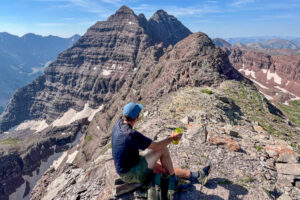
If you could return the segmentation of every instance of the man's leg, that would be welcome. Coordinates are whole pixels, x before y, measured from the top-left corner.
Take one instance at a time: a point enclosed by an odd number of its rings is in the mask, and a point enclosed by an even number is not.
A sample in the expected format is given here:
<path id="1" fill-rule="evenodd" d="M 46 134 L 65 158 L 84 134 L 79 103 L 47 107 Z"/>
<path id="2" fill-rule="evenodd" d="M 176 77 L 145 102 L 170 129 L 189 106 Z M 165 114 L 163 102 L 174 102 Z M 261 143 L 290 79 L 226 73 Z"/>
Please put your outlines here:
<path id="1" fill-rule="evenodd" d="M 190 179 L 190 172 L 191 174 L 190 170 L 189 170 L 178 168 L 175 167 L 174 170 L 176 176 L 180 178 L 189 179 Z M 166 169 L 159 163 L 157 162 L 153 169 L 154 172 L 161 173 L 167 173 Z"/>
<path id="2" fill-rule="evenodd" d="M 158 151 L 150 150 L 145 156 L 146 160 L 148 164 L 148 168 L 153 169 L 156 171 L 163 171 L 165 170 L 169 175 L 173 175 L 175 173 L 177 177 L 182 178 L 190 178 L 190 172 L 191 171 L 177 168 L 174 168 L 173 165 L 170 155 L 169 151 L 166 147 L 164 150 Z M 161 165 L 156 162 L 160 159 Z"/>

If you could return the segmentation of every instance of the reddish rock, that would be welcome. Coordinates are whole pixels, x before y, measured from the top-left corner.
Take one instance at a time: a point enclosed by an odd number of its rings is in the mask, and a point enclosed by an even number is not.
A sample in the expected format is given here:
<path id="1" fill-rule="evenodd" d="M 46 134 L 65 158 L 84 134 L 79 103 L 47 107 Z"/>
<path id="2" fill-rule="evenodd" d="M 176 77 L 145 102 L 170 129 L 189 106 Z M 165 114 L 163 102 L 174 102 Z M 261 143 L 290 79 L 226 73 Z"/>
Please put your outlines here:
<path id="1" fill-rule="evenodd" d="M 214 135 L 210 137 L 209 136 L 208 141 L 212 144 L 214 144 L 222 147 L 225 148 L 229 149 L 230 151 L 234 151 L 236 152 L 240 150 L 241 149 L 237 143 L 231 139 L 227 137 Z"/>
<path id="2" fill-rule="evenodd" d="M 268 98 L 282 103 L 295 98 L 300 97 L 300 75 L 299 71 L 300 67 L 300 55 L 270 55 L 254 50 L 250 50 L 244 47 L 239 48 L 230 48 L 229 58 L 234 68 L 235 68 L 245 76 L 253 81 L 261 92 Z"/>
<path id="3" fill-rule="evenodd" d="M 265 132 L 263 128 L 260 126 L 254 125 L 253 127 L 256 132 L 260 133 L 264 133 Z"/>
<path id="4" fill-rule="evenodd" d="M 271 145 L 266 147 L 266 151 L 270 158 L 275 158 L 277 162 L 298 163 L 298 157 L 296 153 L 292 150 L 292 148 L 285 145 Z"/>

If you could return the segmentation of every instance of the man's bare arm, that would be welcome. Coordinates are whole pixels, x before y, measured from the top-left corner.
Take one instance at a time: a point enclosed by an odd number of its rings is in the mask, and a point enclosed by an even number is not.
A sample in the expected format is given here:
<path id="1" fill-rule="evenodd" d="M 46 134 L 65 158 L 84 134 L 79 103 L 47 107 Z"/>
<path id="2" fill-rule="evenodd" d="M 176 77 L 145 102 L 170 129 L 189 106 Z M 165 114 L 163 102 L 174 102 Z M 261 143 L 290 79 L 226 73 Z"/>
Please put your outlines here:
<path id="1" fill-rule="evenodd" d="M 176 134 L 178 135 L 173 134 L 170 136 L 169 136 L 165 139 L 157 142 L 153 141 L 152 142 L 148 148 L 151 149 L 156 150 L 154 151 L 159 151 L 167 147 L 167 145 L 171 143 L 174 140 L 179 140 L 181 138 L 182 134 L 182 133 L 180 134 Z"/>

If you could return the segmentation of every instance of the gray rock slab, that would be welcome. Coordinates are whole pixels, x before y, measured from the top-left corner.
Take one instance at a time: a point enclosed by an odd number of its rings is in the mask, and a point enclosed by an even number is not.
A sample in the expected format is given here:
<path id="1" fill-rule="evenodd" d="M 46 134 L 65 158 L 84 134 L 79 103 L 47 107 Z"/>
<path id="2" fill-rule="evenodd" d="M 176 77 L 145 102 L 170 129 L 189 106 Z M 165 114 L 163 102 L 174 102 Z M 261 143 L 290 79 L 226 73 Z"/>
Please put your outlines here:
<path id="1" fill-rule="evenodd" d="M 281 174 L 296 175 L 300 175 L 300 164 L 296 164 L 282 163 L 277 163 L 276 166 L 277 172 Z"/>

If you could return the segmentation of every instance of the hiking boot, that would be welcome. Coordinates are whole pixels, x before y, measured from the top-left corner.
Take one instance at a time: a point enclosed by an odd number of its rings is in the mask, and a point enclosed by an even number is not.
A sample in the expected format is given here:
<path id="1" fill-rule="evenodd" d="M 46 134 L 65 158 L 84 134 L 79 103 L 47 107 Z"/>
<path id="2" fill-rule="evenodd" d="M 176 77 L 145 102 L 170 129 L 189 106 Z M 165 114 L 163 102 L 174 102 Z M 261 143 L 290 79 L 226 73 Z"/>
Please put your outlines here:
<path id="1" fill-rule="evenodd" d="M 207 181 L 208 181 L 208 177 L 211 170 L 211 166 L 210 162 L 207 166 L 202 169 L 203 170 L 199 172 L 200 175 L 197 180 L 198 180 L 198 181 L 202 186 L 206 185 Z"/>

